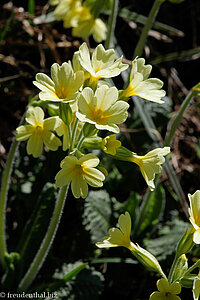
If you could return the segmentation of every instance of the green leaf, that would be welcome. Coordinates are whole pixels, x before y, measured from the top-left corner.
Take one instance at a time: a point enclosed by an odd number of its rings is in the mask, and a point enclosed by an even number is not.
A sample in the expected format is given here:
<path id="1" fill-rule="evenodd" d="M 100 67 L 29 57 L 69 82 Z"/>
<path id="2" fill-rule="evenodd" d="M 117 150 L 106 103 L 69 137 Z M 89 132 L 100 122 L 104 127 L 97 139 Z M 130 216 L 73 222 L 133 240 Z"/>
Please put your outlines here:
<path id="1" fill-rule="evenodd" d="M 163 55 L 156 56 L 155 58 L 149 60 L 148 62 L 153 65 L 158 64 L 164 62 L 172 61 L 176 60 L 177 61 L 186 59 L 190 59 L 190 60 L 199 58 L 200 56 L 200 47 L 197 47 L 192 49 L 186 50 L 185 50 L 177 52 L 173 52 Z"/>
<path id="2" fill-rule="evenodd" d="M 25 227 L 18 245 L 17 249 L 20 253 L 24 263 L 26 267 L 30 264 L 40 245 L 43 239 L 47 229 L 49 225 L 49 221 L 52 215 L 53 210 L 56 197 L 56 189 L 54 184 L 47 183 L 44 187 L 40 195 L 37 207 L 34 210 L 30 219 L 27 223 Z"/>
<path id="3" fill-rule="evenodd" d="M 123 214 L 126 210 L 127 211 L 130 213 L 132 226 L 133 229 L 134 225 L 139 209 L 139 205 L 141 201 L 141 197 L 140 196 L 138 193 L 132 191 L 128 199 L 122 205 L 122 206 L 121 210 Z"/>
<path id="4" fill-rule="evenodd" d="M 135 12 L 132 12 L 126 8 L 124 8 L 119 11 L 119 16 L 126 19 L 133 21 L 134 21 L 137 23 L 144 25 L 146 24 L 148 18 Z M 184 33 L 180 30 L 166 24 L 156 21 L 155 21 L 153 25 L 153 27 L 154 29 L 164 31 L 171 35 L 183 37 L 181 36 L 184 36 Z"/>
<path id="5" fill-rule="evenodd" d="M 137 236 L 141 234 L 143 231 L 149 227 L 153 227 L 157 224 L 163 213 L 166 201 L 165 192 L 162 186 L 160 184 L 155 191 L 155 192 L 151 194 L 151 199 L 148 204 L 148 207 L 146 207 L 145 211 L 141 210 L 143 213 L 142 218 L 139 213 L 138 216 L 139 223 L 138 225 L 137 221 L 136 219 L 137 228 L 137 232 L 134 233 L 137 235 Z"/>
<path id="6" fill-rule="evenodd" d="M 35 13 L 35 0 L 29 0 L 28 3 L 28 11 L 30 15 L 34 15 Z"/>
<path id="7" fill-rule="evenodd" d="M 103 288 L 103 283 L 104 279 L 103 275 L 92 267 L 87 266 L 87 267 L 82 270 L 77 276 L 70 281 L 66 282 L 64 286 L 60 288 L 56 291 L 56 295 L 57 295 L 56 299 L 61 300 L 67 299 L 68 300 L 91 300 L 91 299 L 95 300 L 99 299 L 99 294 L 102 292 Z M 81 262 L 77 262 L 73 264 L 65 264 L 63 265 L 61 270 L 56 270 L 55 274 L 53 276 L 54 279 L 61 279 L 66 275 L 64 274 L 68 273 L 77 268 L 77 266 L 80 266 Z"/>
<path id="8" fill-rule="evenodd" d="M 152 253 L 158 260 L 164 260 L 169 256 L 176 252 L 176 246 L 181 237 L 184 233 L 188 225 L 188 223 L 178 219 L 178 213 L 177 211 L 173 211 L 174 216 L 172 221 L 171 224 L 163 226 L 159 231 L 158 234 L 158 238 L 152 239 L 144 239 L 144 244 L 148 251 Z"/>
<path id="9" fill-rule="evenodd" d="M 53 282 L 48 285 L 48 287 L 46 287 L 47 285 L 45 284 L 45 287 L 43 286 L 40 287 L 40 292 L 44 292 L 42 291 L 48 292 L 52 292 L 56 291 L 62 287 L 64 287 L 67 282 L 73 279 L 73 277 L 77 276 L 87 265 L 87 263 L 83 263 L 79 265 L 79 262 L 77 267 L 76 264 L 72 270 L 67 272 L 62 278 L 60 278 Z M 60 275 L 59 271 L 56 271 L 55 276 L 60 277 Z M 63 274 L 62 272 L 61 274 Z"/>
<path id="10" fill-rule="evenodd" d="M 100 190 L 98 191 L 90 191 L 87 198 L 85 199 L 84 208 L 83 219 L 83 223 L 85 226 L 86 230 L 87 230 L 91 233 L 91 237 L 92 241 L 96 242 L 102 240 L 104 236 L 106 236 L 110 227 L 110 219 L 112 215 L 112 209 L 113 205 L 115 205 L 117 201 L 113 198 L 110 198 L 109 194 L 105 191 L 104 190 Z"/>

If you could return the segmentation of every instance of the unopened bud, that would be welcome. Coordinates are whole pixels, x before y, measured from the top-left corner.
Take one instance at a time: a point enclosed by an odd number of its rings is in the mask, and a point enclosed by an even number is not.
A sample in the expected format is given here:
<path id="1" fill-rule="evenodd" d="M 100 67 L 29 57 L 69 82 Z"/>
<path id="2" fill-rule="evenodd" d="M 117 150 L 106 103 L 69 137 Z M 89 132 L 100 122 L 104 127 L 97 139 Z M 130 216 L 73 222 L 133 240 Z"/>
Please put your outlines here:
<path id="1" fill-rule="evenodd" d="M 98 150 L 99 148 L 99 151 L 102 147 L 102 141 L 103 139 L 101 137 L 97 136 L 92 136 L 88 138 L 86 138 L 84 139 L 83 146 L 85 148 Z"/>
<path id="2" fill-rule="evenodd" d="M 183 274 L 187 271 L 188 267 L 187 259 L 185 255 L 186 254 L 182 254 L 178 259 L 176 266 L 176 268 L 174 272 L 172 280 L 173 282 L 176 281 L 180 280 Z"/>
<path id="3" fill-rule="evenodd" d="M 69 104 L 70 103 L 64 103 L 60 102 L 59 105 L 59 115 L 60 117 L 66 125 L 70 125 L 71 121 L 72 123 L 73 115 L 72 110 Z"/>
<path id="4" fill-rule="evenodd" d="M 193 247 L 194 246 L 193 237 L 194 230 L 192 226 L 190 229 L 186 229 L 186 231 L 182 237 L 178 244 L 176 253 L 177 257 L 179 257 L 183 254 L 185 254 L 189 252 Z"/>
<path id="5" fill-rule="evenodd" d="M 131 243 L 130 249 L 133 255 L 147 268 L 156 272 L 160 273 L 160 275 L 166 278 L 166 277 L 159 263 L 155 257 L 149 252 L 143 248 L 136 244 Z"/>
<path id="6" fill-rule="evenodd" d="M 88 137 L 93 136 L 98 132 L 98 128 L 97 130 L 94 124 L 86 123 L 85 123 L 83 127 L 83 131 L 84 137 Z"/>

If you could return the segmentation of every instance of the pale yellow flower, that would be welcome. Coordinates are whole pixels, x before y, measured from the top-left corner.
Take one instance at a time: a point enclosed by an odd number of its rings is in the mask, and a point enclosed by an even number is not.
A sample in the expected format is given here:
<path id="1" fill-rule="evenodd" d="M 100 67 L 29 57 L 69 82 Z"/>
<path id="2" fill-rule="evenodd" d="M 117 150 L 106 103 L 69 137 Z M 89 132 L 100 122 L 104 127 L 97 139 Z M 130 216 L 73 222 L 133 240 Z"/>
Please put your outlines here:
<path id="1" fill-rule="evenodd" d="M 189 213 L 190 217 L 189 219 L 192 224 L 195 231 L 193 235 L 193 239 L 194 243 L 199 244 L 200 244 L 200 190 L 197 190 L 193 195 L 189 194 L 188 195 L 188 196 L 190 203 Z"/>
<path id="2" fill-rule="evenodd" d="M 163 278 L 162 278 L 157 281 L 157 283 L 158 291 L 152 293 L 150 297 L 150 300 L 181 300 L 179 296 L 177 296 L 181 291 L 181 287 L 180 283 L 176 282 L 174 282 L 171 284 L 169 284 L 167 280 Z"/>
<path id="3" fill-rule="evenodd" d="M 64 27 L 67 28 L 71 27 L 76 26 L 78 25 L 79 15 L 82 9 L 81 1 L 79 0 L 63 0 L 58 2 L 52 1 L 49 3 L 52 5 L 57 5 L 56 9 L 54 11 L 54 15 L 57 20 L 63 20 L 64 22 Z"/>
<path id="4" fill-rule="evenodd" d="M 64 186 L 71 182 L 71 186 L 72 192 L 75 198 L 86 198 L 88 191 L 88 184 L 94 187 L 100 187 L 104 184 L 102 182 L 105 178 L 104 174 L 95 168 L 99 163 L 99 159 L 91 154 L 86 154 L 88 155 L 84 155 L 79 159 L 74 156 L 67 156 L 61 163 L 61 170 L 57 174 L 55 178 L 56 180 L 56 186 L 60 187 Z"/>
<path id="5" fill-rule="evenodd" d="M 101 147 L 104 152 L 108 154 L 115 155 L 116 153 L 116 149 L 120 147 L 121 146 L 121 142 L 117 140 L 116 139 L 116 135 L 114 134 L 110 135 L 109 135 L 102 140 Z"/>
<path id="6" fill-rule="evenodd" d="M 51 78 L 46 75 L 42 73 L 36 74 L 36 81 L 33 82 L 35 86 L 37 86 L 41 91 L 39 95 L 40 100 L 46 100 L 58 102 L 62 101 L 67 102 L 75 102 L 77 96 L 80 88 L 82 86 L 84 79 L 84 72 L 80 71 L 74 72 L 70 63 L 64 63 L 60 66 L 56 63 L 54 63 L 51 68 Z"/>
<path id="7" fill-rule="evenodd" d="M 131 160 L 132 161 L 137 164 L 140 168 L 140 170 L 146 182 L 150 189 L 150 190 L 154 190 L 155 187 L 154 182 L 155 174 L 161 173 L 162 167 L 161 165 L 165 162 L 165 160 L 164 156 L 170 153 L 170 147 L 165 147 L 163 148 L 158 148 L 151 151 L 147 153 L 147 154 L 143 156 L 139 156 L 135 154 L 133 154 L 133 156 Z"/>
<path id="8" fill-rule="evenodd" d="M 128 212 L 125 212 L 125 214 L 121 214 L 118 220 L 119 228 L 113 228 L 109 229 L 109 237 L 105 237 L 103 241 L 104 242 L 99 242 L 95 244 L 100 248 L 111 247 L 116 247 L 121 246 L 125 247 L 129 249 L 131 248 L 131 242 L 130 238 L 131 228 L 131 220 L 130 216 Z"/>
<path id="9" fill-rule="evenodd" d="M 163 85 L 162 81 L 156 78 L 148 78 L 150 74 L 152 69 L 151 65 L 145 65 L 145 60 L 142 58 L 135 58 L 135 60 L 133 60 L 132 65 L 128 87 L 124 90 L 120 91 L 120 95 L 119 99 L 125 98 L 129 98 L 131 96 L 135 95 L 147 100 L 159 103 L 164 103 L 164 101 L 160 99 L 166 95 L 165 91 L 161 89 Z"/>
<path id="10" fill-rule="evenodd" d="M 130 216 L 128 212 L 125 212 L 125 214 L 121 214 L 118 220 L 119 228 L 113 228 L 109 229 L 109 237 L 105 237 L 103 241 L 104 242 L 100 242 L 96 243 L 96 246 L 100 248 L 104 248 L 117 247 L 122 246 L 128 248 L 137 259 L 146 267 L 156 272 L 159 272 L 162 276 L 166 277 L 162 270 L 157 260 L 153 255 L 143 248 L 138 245 L 139 244 L 135 244 L 130 240 L 131 226 L 131 220 Z"/>
<path id="11" fill-rule="evenodd" d="M 57 117 L 51 117 L 44 120 L 44 114 L 43 110 L 39 107 L 34 107 L 36 108 L 31 108 L 27 111 L 26 116 L 26 120 L 29 125 L 22 125 L 16 129 L 17 133 L 16 137 L 17 141 L 24 141 L 28 139 L 27 148 L 27 153 L 33 155 L 33 157 L 39 157 L 43 150 L 43 142 L 51 151 L 56 151 L 61 144 L 61 141 L 51 132 L 54 130 L 61 124 L 61 120 Z"/>
<path id="12" fill-rule="evenodd" d="M 78 102 L 78 106 L 79 112 L 76 113 L 77 118 L 82 122 L 87 122 L 91 124 L 94 124 L 97 129 L 104 130 L 108 130 L 118 134 L 120 128 L 115 124 L 120 124 L 124 122 L 128 115 L 127 110 L 129 106 L 126 102 L 122 101 L 117 101 L 118 95 L 118 91 L 116 87 L 108 88 L 105 84 L 96 89 L 95 95 L 91 88 L 84 88 L 79 98 Z"/>
<path id="13" fill-rule="evenodd" d="M 105 50 L 103 46 L 100 44 L 96 47 L 92 55 L 91 61 L 90 58 L 90 53 L 86 43 L 84 43 L 80 46 L 79 50 L 80 56 L 80 62 L 82 66 L 85 70 L 89 72 L 91 82 L 97 83 L 97 81 L 101 78 L 109 78 L 117 76 L 123 71 L 127 69 L 128 65 L 122 63 L 122 57 L 121 57 L 116 60 L 115 59 L 115 53 L 114 49 L 111 49 Z"/>
<path id="14" fill-rule="evenodd" d="M 91 35 L 93 35 L 94 38 L 97 43 L 98 41 L 98 43 L 106 39 L 107 28 L 104 22 L 99 18 L 95 18 L 91 15 L 89 10 L 88 8 L 83 6 L 82 10 L 84 10 L 84 14 L 83 11 L 81 13 L 80 11 L 79 20 L 72 30 L 72 35 L 75 36 L 85 39 Z M 87 14 L 87 16 L 84 15 Z"/>
<path id="15" fill-rule="evenodd" d="M 170 147 L 158 148 L 155 149 L 149 152 L 145 155 L 144 156 L 140 156 L 122 146 L 116 149 L 116 154 L 113 156 L 117 159 L 125 161 L 130 161 L 136 163 L 140 168 L 140 170 L 146 182 L 150 189 L 150 190 L 154 190 L 155 187 L 154 182 L 155 174 L 161 173 L 162 167 L 161 165 L 165 162 L 165 160 L 164 156 L 170 153 Z"/>

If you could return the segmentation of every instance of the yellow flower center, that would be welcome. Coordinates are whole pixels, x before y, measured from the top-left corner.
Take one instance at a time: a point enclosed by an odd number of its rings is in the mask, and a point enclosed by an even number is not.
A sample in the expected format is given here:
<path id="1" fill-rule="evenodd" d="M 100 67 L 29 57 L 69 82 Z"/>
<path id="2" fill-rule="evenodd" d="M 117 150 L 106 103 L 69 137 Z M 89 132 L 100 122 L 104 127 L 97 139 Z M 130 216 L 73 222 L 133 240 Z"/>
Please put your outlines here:
<path id="1" fill-rule="evenodd" d="M 124 91 L 122 95 L 125 97 L 127 97 L 127 98 L 131 96 L 136 95 L 135 92 L 135 88 L 133 87 L 129 84 L 128 86 Z"/>
<path id="2" fill-rule="evenodd" d="M 39 135 L 43 132 L 44 129 L 42 124 L 38 124 L 35 126 L 35 130 L 34 130 L 36 134 L 40 134 Z"/>
<path id="3" fill-rule="evenodd" d="M 200 216 L 196 215 L 194 216 L 195 224 L 200 227 Z"/>
<path id="4" fill-rule="evenodd" d="M 80 164 L 76 164 L 74 167 L 74 172 L 77 174 L 81 174 L 83 171 L 82 165 Z"/>
<path id="5" fill-rule="evenodd" d="M 105 118 L 105 117 L 102 110 L 100 109 L 96 109 L 98 110 L 94 110 L 92 113 L 92 117 L 91 115 L 93 121 L 94 121 L 101 124 Z"/>
<path id="6" fill-rule="evenodd" d="M 171 293 L 170 292 L 166 292 L 165 295 L 165 297 L 169 299 L 171 297 Z"/>
<path id="7" fill-rule="evenodd" d="M 56 96 L 60 99 L 67 99 L 70 93 L 69 87 L 68 89 L 65 89 L 65 87 L 60 87 L 60 89 L 56 90 Z"/>

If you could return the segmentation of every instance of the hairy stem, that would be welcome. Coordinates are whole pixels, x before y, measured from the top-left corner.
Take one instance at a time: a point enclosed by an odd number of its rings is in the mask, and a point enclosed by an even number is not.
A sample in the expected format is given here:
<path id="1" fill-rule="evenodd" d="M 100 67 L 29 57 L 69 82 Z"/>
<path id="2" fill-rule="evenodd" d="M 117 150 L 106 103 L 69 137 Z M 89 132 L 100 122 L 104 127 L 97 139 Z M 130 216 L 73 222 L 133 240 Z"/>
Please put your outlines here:
<path id="1" fill-rule="evenodd" d="M 21 281 L 19 285 L 19 290 L 22 291 L 26 291 L 32 283 L 43 264 L 55 237 L 56 232 L 60 221 L 66 198 L 68 190 L 69 185 L 61 188 L 56 202 L 52 218 L 50 222 L 49 227 L 40 247 L 27 272 L 24 277 Z"/>
<path id="2" fill-rule="evenodd" d="M 5 258 L 4 258 L 6 251 L 7 253 L 5 226 L 6 228 L 5 222 L 6 224 L 6 210 L 7 196 L 10 180 L 10 176 L 12 171 L 12 167 L 16 152 L 19 142 L 18 142 L 14 139 L 11 146 L 8 156 L 6 166 L 3 174 L 1 187 L 0 200 L 0 257 L 1 263 L 4 269 L 6 267 Z"/>
<path id="3" fill-rule="evenodd" d="M 148 33 L 159 11 L 161 5 L 163 1 L 161 0 L 155 0 L 155 1 L 152 7 L 150 12 L 146 23 L 144 27 L 141 35 L 137 45 L 135 49 L 134 55 L 134 59 L 137 56 L 141 56 L 143 51 L 144 45 L 145 45 Z"/>
<path id="4" fill-rule="evenodd" d="M 189 104 L 193 97 L 193 93 L 191 90 L 189 93 L 181 105 L 181 106 L 172 124 L 170 128 L 170 130 L 165 142 L 165 146 L 170 146 L 171 143 L 174 136 L 176 130 L 180 123 L 182 117 Z"/>
<path id="5" fill-rule="evenodd" d="M 113 39 L 114 33 L 116 22 L 117 15 L 118 11 L 118 2 L 120 1 L 116 0 L 113 0 L 112 7 L 111 15 L 110 15 L 108 27 L 108 33 L 107 38 L 105 44 L 105 48 L 107 49 L 111 47 L 113 47 Z"/>
<path id="6" fill-rule="evenodd" d="M 0 260 L 2 265 L 4 269 L 6 268 L 5 255 L 7 251 L 6 240 L 6 211 L 7 197 L 10 181 L 10 177 L 12 172 L 12 168 L 15 157 L 19 143 L 19 142 L 16 141 L 16 137 L 14 137 L 11 147 L 9 151 L 7 159 L 6 166 L 3 173 L 2 178 L 0 196 Z M 25 114 L 24 114 L 21 119 L 19 126 L 23 124 L 25 116 Z"/>

